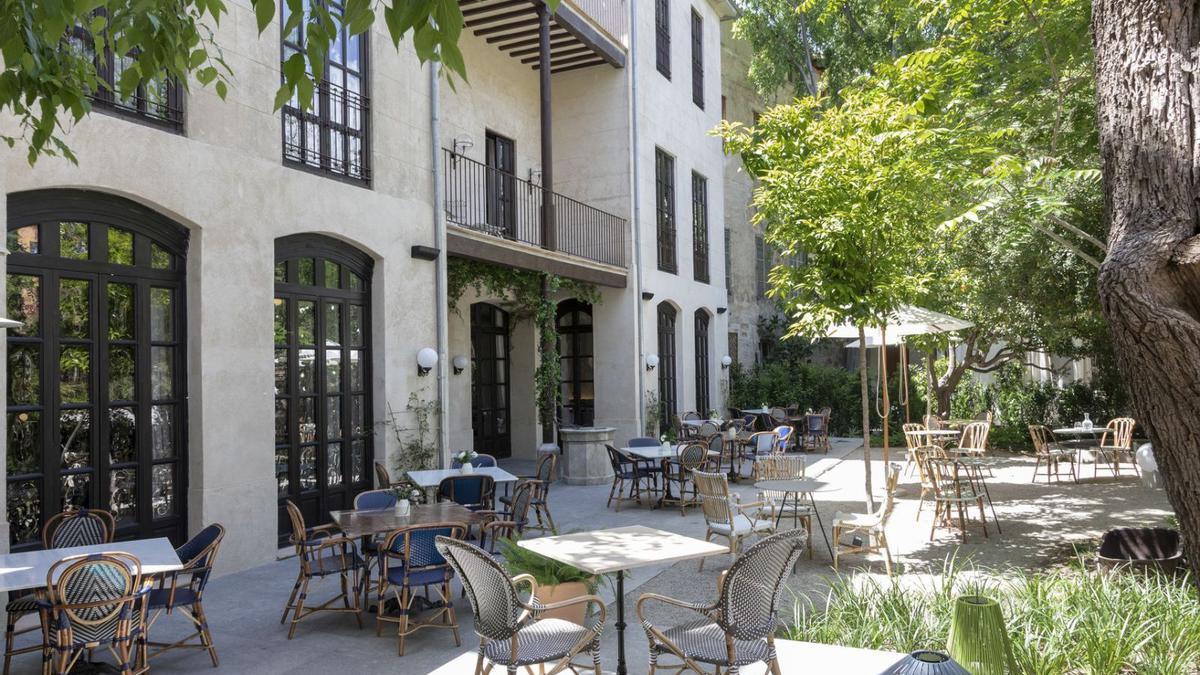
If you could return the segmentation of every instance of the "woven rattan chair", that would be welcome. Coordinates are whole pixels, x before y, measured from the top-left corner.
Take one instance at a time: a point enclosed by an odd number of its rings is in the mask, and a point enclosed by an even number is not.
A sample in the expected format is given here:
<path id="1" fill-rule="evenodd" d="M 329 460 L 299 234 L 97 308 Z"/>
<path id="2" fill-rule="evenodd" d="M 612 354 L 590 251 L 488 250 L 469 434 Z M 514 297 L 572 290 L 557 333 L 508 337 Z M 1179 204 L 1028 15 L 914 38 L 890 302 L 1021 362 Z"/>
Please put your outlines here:
<path id="1" fill-rule="evenodd" d="M 1040 469 L 1044 463 L 1047 485 L 1053 480 L 1057 481 L 1061 478 L 1060 465 L 1064 463 L 1069 466 L 1069 476 L 1077 483 L 1076 462 L 1077 454 L 1075 450 L 1062 446 L 1054 435 L 1052 430 L 1044 425 L 1030 424 L 1028 428 L 1034 447 L 1036 455 L 1036 462 L 1031 482 L 1036 482 Z"/>
<path id="2" fill-rule="evenodd" d="M 763 490 L 758 492 L 757 501 L 762 503 L 757 515 L 759 519 L 772 520 L 779 524 L 788 519 L 795 526 L 803 527 L 807 532 L 812 532 L 812 520 L 814 513 L 811 504 L 798 502 L 798 495 L 792 495 L 792 499 L 787 499 L 788 493 L 768 490 Z M 758 480 L 793 480 L 805 477 L 806 471 L 806 462 L 803 456 L 785 456 L 781 455 L 767 458 L 756 464 Z M 809 559 L 813 557 L 812 540 L 811 536 L 807 542 Z"/>
<path id="3" fill-rule="evenodd" d="M 887 470 L 886 481 L 886 495 L 884 501 L 873 513 L 835 513 L 832 524 L 833 554 L 834 569 L 838 569 L 840 555 L 850 554 L 883 552 L 884 556 L 885 568 L 890 577 L 892 568 L 892 560 L 886 537 L 886 528 L 894 509 L 896 487 L 902 468 L 896 464 L 890 464 Z"/>
<path id="4" fill-rule="evenodd" d="M 713 537 L 723 537 L 728 541 L 730 554 L 736 555 L 743 539 L 755 535 L 759 535 L 774 532 L 775 524 L 774 520 L 759 518 L 758 509 L 764 505 L 760 502 L 740 503 L 737 496 L 730 492 L 726 474 L 693 471 L 693 479 L 700 494 L 702 511 L 706 522 L 706 541 L 710 541 Z M 699 560 L 699 569 L 703 571 L 704 559 Z"/>
<path id="5" fill-rule="evenodd" d="M 554 479 L 557 455 L 545 452 L 539 459 L 533 476 L 523 476 L 521 480 L 535 480 L 536 482 L 531 504 L 536 524 L 530 523 L 527 528 L 557 534 L 557 529 L 554 523 L 549 507 L 548 496 L 550 487 Z M 512 506 L 512 496 L 501 496 L 498 501 L 506 507 Z"/>
<path id="6" fill-rule="evenodd" d="M 817 413 L 805 415 L 805 433 L 803 446 L 804 450 L 819 450 L 827 454 L 830 448 L 829 431 L 829 413 Z"/>
<path id="7" fill-rule="evenodd" d="M 289 640 L 293 638 L 299 622 L 315 613 L 323 611 L 353 614 L 360 629 L 362 625 L 359 601 L 363 591 L 366 577 L 364 562 L 357 553 L 352 539 L 336 534 L 337 528 L 331 524 L 306 528 L 301 510 L 289 499 L 286 504 L 292 528 L 291 542 L 295 548 L 300 567 L 296 581 L 281 617 L 281 624 L 287 621 L 288 613 L 293 612 L 288 635 Z M 340 593 L 319 605 L 305 607 L 309 588 L 313 580 L 320 581 L 334 576 L 340 581 Z M 342 607 L 332 606 L 340 600 Z"/>
<path id="8" fill-rule="evenodd" d="M 756 543 L 732 563 L 721 584 L 718 600 L 711 605 L 691 603 L 656 594 L 643 594 L 635 607 L 646 633 L 650 646 L 649 673 L 654 675 L 659 667 L 658 659 L 669 654 L 683 662 L 677 670 L 704 673 L 706 664 L 715 672 L 736 675 L 743 666 L 765 662 L 772 673 L 780 673 L 774 640 L 778 625 L 777 612 L 786 579 L 809 535 L 804 530 L 791 530 L 770 536 Z M 696 614 L 699 618 L 665 629 L 657 626 L 646 617 L 645 606 L 652 602 L 664 603 Z"/>
<path id="9" fill-rule="evenodd" d="M 404 485 L 403 481 L 392 481 L 388 470 L 383 462 L 377 461 L 374 464 L 377 487 L 383 489 L 400 486 Z"/>
<path id="10" fill-rule="evenodd" d="M 678 504 L 682 515 L 686 517 L 686 507 L 699 504 L 699 496 L 692 475 L 695 470 L 705 470 L 709 465 L 709 445 L 702 441 L 692 441 L 681 445 L 675 458 L 664 463 L 664 476 L 667 485 L 662 504 L 673 503 Z M 678 491 L 672 494 L 671 485 L 677 486 Z M 690 487 L 691 497 L 687 496 Z"/>
<path id="11" fill-rule="evenodd" d="M 956 448 L 951 449 L 950 453 L 954 455 L 982 458 L 986 453 L 988 437 L 991 425 L 985 421 L 975 421 L 964 426 Z"/>
<path id="12" fill-rule="evenodd" d="M 62 512 L 51 517 L 42 529 L 43 549 L 50 549 L 103 544 L 111 542 L 115 532 L 115 519 L 108 511 L 82 508 Z M 25 594 L 12 599 L 5 605 L 7 614 L 4 671 L 5 675 L 9 672 L 12 656 L 43 650 L 43 646 L 39 644 L 18 648 L 13 647 L 17 636 L 36 631 L 40 628 L 36 623 L 17 631 L 17 625 L 21 619 L 38 612 L 37 598 L 32 594 Z"/>
<path id="13" fill-rule="evenodd" d="M 984 537 L 988 538 L 988 532 L 984 507 L 985 495 L 976 489 L 976 484 L 971 475 L 971 469 L 962 462 L 953 459 L 929 458 L 926 462 L 926 469 L 930 474 L 934 488 L 935 513 L 930 533 L 931 542 L 940 522 L 952 527 L 955 514 L 957 514 L 963 542 L 966 542 L 969 517 L 969 508 L 973 503 L 979 509 Z"/>
<path id="14" fill-rule="evenodd" d="M 928 430 L 924 424 L 910 423 L 904 423 L 902 427 L 906 444 L 907 457 L 904 469 L 906 473 L 910 472 L 917 464 L 916 457 L 914 451 L 916 448 L 928 445 L 932 445 L 931 437 L 922 433 Z"/>
<path id="15" fill-rule="evenodd" d="M 775 425 L 786 425 L 788 421 L 788 414 L 786 409 L 782 407 L 770 407 L 768 416 Z"/>
<path id="16" fill-rule="evenodd" d="M 945 423 L 941 418 L 935 415 L 923 415 L 922 422 L 923 426 L 928 429 L 941 429 L 945 428 Z"/>
<path id="17" fill-rule="evenodd" d="M 515 675 L 519 669 L 537 664 L 554 664 L 549 673 L 556 673 L 566 668 L 577 654 L 586 650 L 592 655 L 594 675 L 601 675 L 600 658 L 600 637 L 606 618 L 605 603 L 596 595 L 587 595 L 543 606 L 537 599 L 538 585 L 531 575 L 520 575 L 511 579 L 502 567 L 487 552 L 467 543 L 440 536 L 436 541 L 437 549 L 456 572 L 474 611 L 474 629 L 480 639 L 475 675 L 485 675 L 495 664 L 504 667 L 509 675 Z M 543 618 L 542 611 L 582 605 L 595 610 L 584 626 L 558 618 Z M 530 602 L 521 602 L 517 585 L 529 585 Z"/>
<path id="18" fill-rule="evenodd" d="M 448 476 L 440 481 L 437 492 L 439 501 L 447 501 L 456 503 L 474 511 L 494 509 L 495 503 L 495 481 L 491 476 L 484 474 L 463 474 L 461 475 Z"/>
<path id="19" fill-rule="evenodd" d="M 202 649 L 207 651 L 214 667 L 219 667 L 219 662 L 203 605 L 203 594 L 212 572 L 213 566 L 225 533 L 225 527 L 212 523 L 175 551 L 185 567 L 181 570 L 162 574 L 158 577 L 156 587 L 149 593 L 149 611 L 153 613 L 147 626 L 147 631 L 165 613 L 169 615 L 178 610 L 192 622 L 193 633 L 173 643 L 146 642 L 148 646 L 158 648 L 148 655 L 152 658 L 162 653 L 176 649 Z"/>
<path id="20" fill-rule="evenodd" d="M 795 430 L 789 425 L 784 424 L 776 427 L 772 431 L 778 436 L 774 450 L 775 454 L 782 454 L 788 452 L 795 444 Z"/>
<path id="21" fill-rule="evenodd" d="M 496 467 L 498 464 L 496 457 L 492 455 L 484 453 L 477 453 L 471 463 L 473 467 L 478 468 Z M 462 464 L 457 457 L 451 457 L 451 469 L 457 469 L 461 468 Z"/>
<path id="22" fill-rule="evenodd" d="M 778 446 L 778 436 L 774 431 L 754 432 L 746 442 L 740 445 L 737 471 L 740 475 L 742 465 L 746 462 L 751 462 L 751 476 L 757 475 L 755 465 L 758 460 L 776 454 Z"/>
<path id="23" fill-rule="evenodd" d="M 438 536 L 462 541 L 467 531 L 462 524 L 440 523 L 401 528 L 388 534 L 381 543 L 376 559 L 378 567 L 378 582 L 376 590 L 376 635 L 380 635 L 384 623 L 397 623 L 398 655 L 404 656 L 407 637 L 424 628 L 446 628 L 452 631 L 456 647 L 462 646 L 452 602 L 451 581 L 454 572 L 434 545 Z M 432 614 L 420 620 L 416 620 L 413 604 L 418 595 L 413 590 L 422 588 L 428 593 L 431 588 L 440 596 L 434 602 Z M 387 613 L 387 594 L 390 589 L 399 609 L 394 616 Z"/>
<path id="24" fill-rule="evenodd" d="M 641 502 L 643 488 L 653 493 L 652 483 L 654 479 L 646 462 L 641 460 L 637 460 L 608 444 L 606 448 L 613 472 L 613 481 L 606 507 L 611 507 L 614 500 L 618 503 L 615 510 L 619 511 L 621 501 L 632 501 Z M 628 484 L 628 496 L 624 495 Z"/>
<path id="25" fill-rule="evenodd" d="M 147 609 L 146 597 L 151 589 L 151 581 L 143 579 L 139 559 L 127 553 L 113 552 L 67 557 L 55 563 L 47 573 L 46 600 L 39 601 L 43 615 L 44 650 L 43 672 L 58 675 L 69 673 L 83 655 L 102 648 L 112 653 L 122 675 L 134 675 L 148 671 L 145 632 Z"/>
<path id="26" fill-rule="evenodd" d="M 380 489 L 376 490 L 370 490 L 362 492 L 355 496 L 354 501 L 354 510 L 377 510 L 390 508 L 394 507 L 398 500 L 396 493 L 389 489 Z"/>
<path id="27" fill-rule="evenodd" d="M 1102 460 L 1107 464 L 1115 477 L 1119 477 L 1121 470 L 1121 464 L 1125 463 L 1131 466 L 1135 475 L 1139 475 L 1139 470 L 1135 461 L 1132 443 L 1133 433 L 1136 424 L 1133 418 L 1123 417 L 1113 419 L 1108 422 L 1098 445 L 1092 449 L 1096 456 L 1094 467 L 1094 478 L 1097 474 L 1099 465 Z"/>
<path id="28" fill-rule="evenodd" d="M 936 445 L 914 447 L 913 453 L 920 484 L 920 494 L 916 518 L 919 519 L 925 503 L 927 499 L 932 500 L 936 492 L 936 486 L 933 474 L 928 468 L 927 459 L 942 459 L 946 457 L 944 449 Z"/>
<path id="29" fill-rule="evenodd" d="M 489 550 L 493 550 L 498 539 L 502 538 L 518 540 L 529 526 L 529 511 L 538 492 L 538 480 L 522 480 L 515 488 L 506 510 L 494 511 L 480 511 L 476 513 L 489 518 L 480 529 L 480 546 L 490 546 Z"/>

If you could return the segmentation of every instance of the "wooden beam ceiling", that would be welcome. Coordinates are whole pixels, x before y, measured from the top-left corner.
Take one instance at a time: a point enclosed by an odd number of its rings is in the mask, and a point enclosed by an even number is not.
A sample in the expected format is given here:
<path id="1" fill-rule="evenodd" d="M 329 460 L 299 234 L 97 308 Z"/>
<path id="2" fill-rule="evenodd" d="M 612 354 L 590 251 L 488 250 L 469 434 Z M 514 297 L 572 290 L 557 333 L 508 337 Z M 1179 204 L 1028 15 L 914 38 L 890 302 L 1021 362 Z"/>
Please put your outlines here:
<path id="1" fill-rule="evenodd" d="M 524 64 L 539 69 L 538 46 L 538 18 L 537 7 L 544 0 L 458 0 L 464 16 L 466 28 Z M 624 48 L 613 43 L 594 29 L 585 18 L 565 4 L 561 4 L 552 19 L 551 34 L 551 72 L 556 73 L 608 63 L 614 67 L 623 67 L 625 58 Z"/>

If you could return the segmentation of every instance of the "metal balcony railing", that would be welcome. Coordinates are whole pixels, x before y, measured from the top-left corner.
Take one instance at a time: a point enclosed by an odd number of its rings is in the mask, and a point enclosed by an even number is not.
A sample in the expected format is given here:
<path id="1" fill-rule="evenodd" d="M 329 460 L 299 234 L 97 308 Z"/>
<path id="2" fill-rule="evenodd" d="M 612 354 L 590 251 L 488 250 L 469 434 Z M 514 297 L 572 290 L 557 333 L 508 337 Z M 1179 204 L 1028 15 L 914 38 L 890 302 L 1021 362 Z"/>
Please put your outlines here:
<path id="1" fill-rule="evenodd" d="M 445 213 L 449 223 L 496 237 L 544 247 L 542 221 L 543 196 L 549 193 L 554 211 L 556 251 L 592 261 L 626 268 L 626 220 L 558 193 L 544 191 L 541 186 L 444 148 L 445 182 Z"/>

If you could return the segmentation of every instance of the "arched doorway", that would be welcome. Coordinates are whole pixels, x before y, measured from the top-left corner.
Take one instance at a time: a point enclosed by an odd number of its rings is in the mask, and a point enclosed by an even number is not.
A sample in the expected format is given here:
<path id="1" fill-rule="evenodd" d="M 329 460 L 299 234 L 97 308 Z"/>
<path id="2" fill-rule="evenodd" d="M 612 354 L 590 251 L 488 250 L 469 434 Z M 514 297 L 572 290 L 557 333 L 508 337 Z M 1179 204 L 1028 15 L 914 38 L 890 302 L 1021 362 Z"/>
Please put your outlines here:
<path id="1" fill-rule="evenodd" d="M 274 320 L 275 350 L 275 460 L 279 513 L 279 535 L 281 544 L 291 532 L 284 502 L 289 499 L 298 505 L 309 523 L 329 522 L 329 511 L 350 508 L 355 495 L 371 487 L 371 444 L 372 416 L 370 362 L 370 286 L 374 263 L 368 255 L 344 242 L 320 235 L 302 234 L 276 240 Z"/>
<path id="2" fill-rule="evenodd" d="M 568 299 L 558 304 L 556 323 L 560 364 L 561 420 L 564 425 L 589 426 L 594 425 L 594 392 L 592 308 L 590 304 L 576 299 Z"/>
<path id="3" fill-rule="evenodd" d="M 7 312 L 23 325 L 8 330 L 8 420 L 7 503 L 12 550 L 39 548 L 41 527 L 48 518 L 68 506 L 110 510 L 117 522 L 117 538 L 169 537 L 178 544 L 186 538 L 186 375 L 185 274 L 188 233 L 184 227 L 135 202 L 109 194 L 72 190 L 45 190 L 8 196 Z"/>
<path id="4" fill-rule="evenodd" d="M 472 419 L 474 451 L 508 458 L 511 454 L 509 366 L 510 324 L 509 313 L 489 303 L 476 303 L 471 306 L 472 389 Z"/>

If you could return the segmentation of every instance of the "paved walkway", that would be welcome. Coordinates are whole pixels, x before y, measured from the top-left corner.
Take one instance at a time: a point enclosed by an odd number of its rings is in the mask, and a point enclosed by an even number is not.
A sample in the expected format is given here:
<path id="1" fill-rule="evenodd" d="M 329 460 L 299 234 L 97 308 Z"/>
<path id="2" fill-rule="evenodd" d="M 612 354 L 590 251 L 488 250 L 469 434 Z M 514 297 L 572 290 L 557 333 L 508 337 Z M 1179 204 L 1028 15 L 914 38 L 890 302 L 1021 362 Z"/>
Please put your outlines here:
<path id="1" fill-rule="evenodd" d="M 976 525 L 963 545 L 957 535 L 940 529 L 930 542 L 930 513 L 916 517 L 918 488 L 915 477 L 902 477 L 899 500 L 888 535 L 907 578 L 916 580 L 938 572 L 947 556 L 969 557 L 986 566 L 1036 568 L 1069 556 L 1071 543 L 1087 543 L 1111 526 L 1161 523 L 1170 512 L 1162 491 L 1145 488 L 1134 478 L 1080 483 L 1030 484 L 1033 460 L 1021 456 L 998 459 L 995 478 L 989 480 L 1004 534 L 991 527 L 985 540 Z M 370 617 L 361 631 L 349 615 L 318 615 L 301 623 L 295 640 L 288 641 L 279 617 L 296 574 L 296 560 L 288 559 L 213 579 L 206 594 L 208 612 L 224 673 L 374 672 L 429 673 L 451 663 L 476 646 L 469 602 L 457 601 L 462 647 L 456 647 L 448 630 L 427 631 L 409 638 L 406 657 L 397 656 L 395 635 L 376 637 Z M 619 511 L 604 508 L 609 486 L 569 486 L 556 483 L 551 492 L 552 511 L 563 532 L 641 524 L 703 538 L 704 520 L 694 508 L 683 518 L 677 509 L 653 510 L 626 503 Z M 695 561 L 635 571 L 627 582 L 627 606 L 631 609 L 639 594 L 652 591 L 695 602 L 715 599 L 717 570 L 729 565 L 729 556 L 717 556 L 699 574 Z M 812 455 L 807 473 L 837 485 L 837 490 L 819 495 L 820 510 L 827 526 L 835 510 L 861 510 L 864 497 L 862 455 L 855 440 L 839 440 L 828 456 Z M 820 539 L 814 560 L 802 559 L 788 587 L 819 602 L 834 573 Z M 204 654 L 176 651 L 153 661 L 154 673 L 213 672 Z M 647 655 L 645 636 L 631 614 L 627 642 L 631 673 L 644 674 Z M 169 639 L 185 621 L 180 617 L 164 617 L 154 630 L 155 640 Z M 610 623 L 603 640 L 604 668 L 615 668 L 615 633 Z M 36 654 L 16 658 L 13 673 L 36 673 L 40 667 Z M 845 559 L 877 576 L 884 572 L 880 557 Z M 872 462 L 876 494 L 882 491 L 883 464 L 876 449 Z M 669 623 L 680 616 L 657 609 L 651 620 Z M 327 596 L 335 581 L 310 591 L 316 600 Z M 744 483 L 734 487 L 746 499 L 754 497 L 754 487 Z M 603 587 L 600 595 L 611 601 L 611 589 Z M 840 668 L 839 673 L 875 672 Z M 533 468 L 515 464 L 520 473 Z M 902 449 L 892 454 L 903 460 Z"/>

